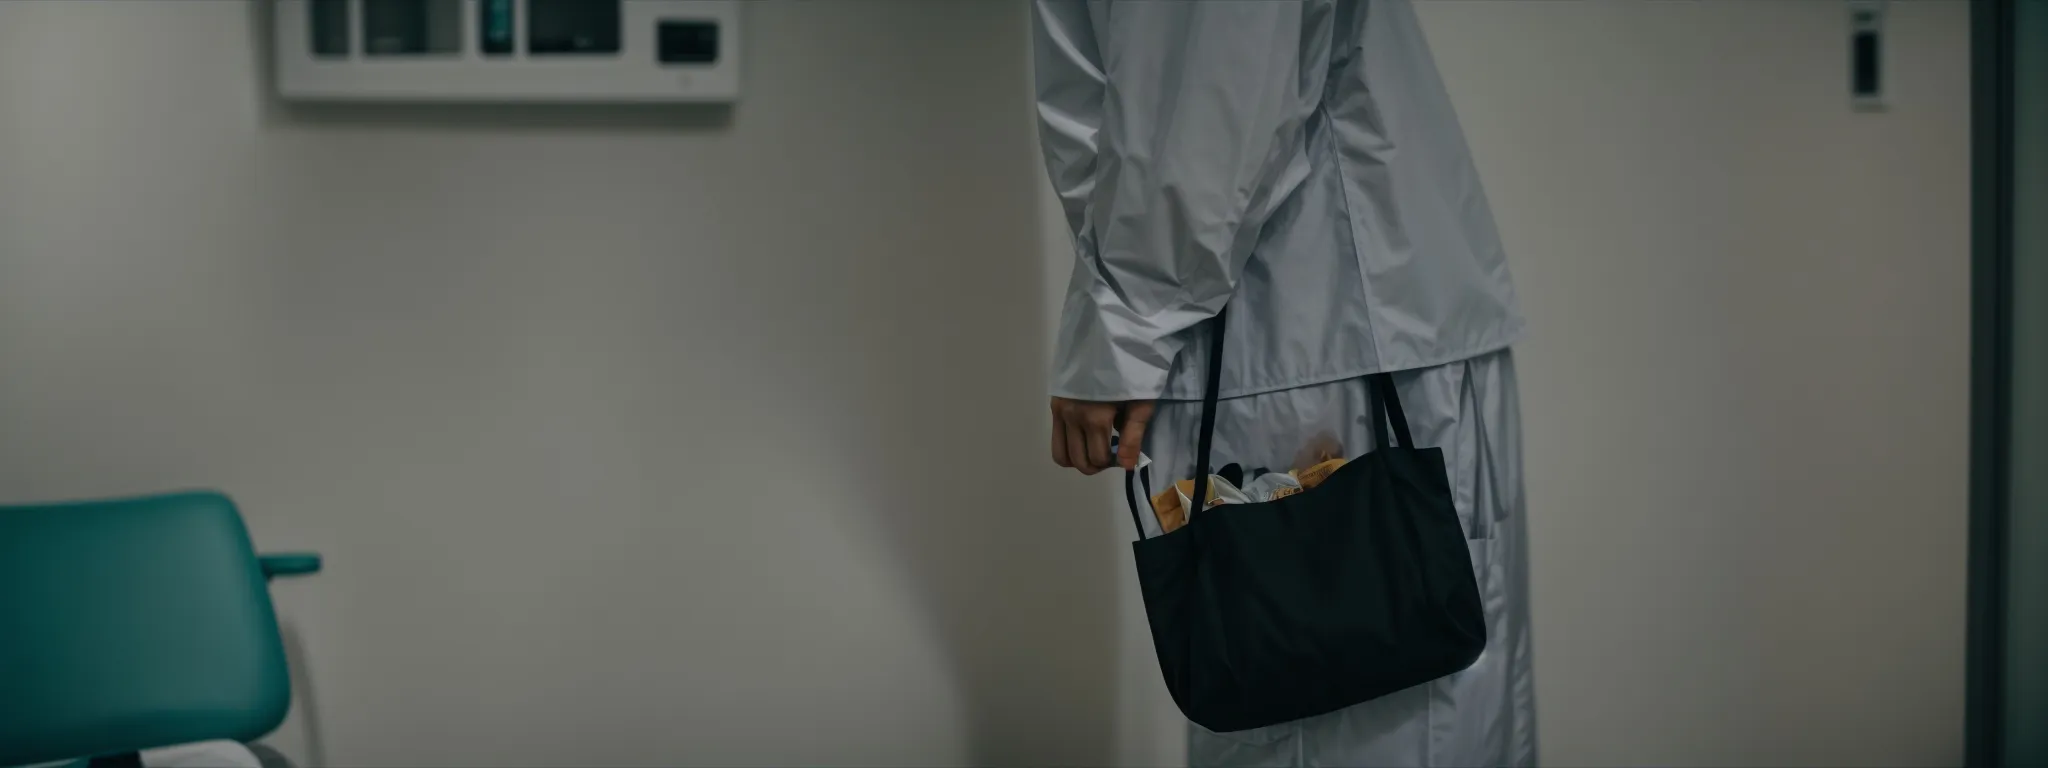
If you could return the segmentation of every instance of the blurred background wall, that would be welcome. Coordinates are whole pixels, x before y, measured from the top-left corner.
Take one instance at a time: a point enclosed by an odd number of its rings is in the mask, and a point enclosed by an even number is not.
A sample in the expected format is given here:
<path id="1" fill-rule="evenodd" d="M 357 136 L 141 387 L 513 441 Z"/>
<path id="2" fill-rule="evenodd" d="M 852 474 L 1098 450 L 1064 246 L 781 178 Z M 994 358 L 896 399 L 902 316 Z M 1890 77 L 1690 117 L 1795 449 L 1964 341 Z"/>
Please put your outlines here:
<path id="1" fill-rule="evenodd" d="M 268 96 L 266 8 L 243 0 L 12 0 L 0 15 L 0 500 L 90 496 L 203 485 L 233 492 L 262 545 L 325 551 L 329 570 L 275 591 L 302 675 L 293 720 L 270 741 L 300 762 L 341 765 L 1173 763 L 1181 727 L 1149 657 L 1112 480 L 1062 476 L 1044 461 L 1043 361 L 1070 253 L 1045 195 L 1032 137 L 1024 7 L 1011 3 L 751 3 L 744 99 L 733 109 L 289 107 Z M 1541 735 L 1549 764 L 1951 764 L 1961 757 L 1968 317 L 1967 4 L 1893 3 L 1885 113 L 1848 110 L 1846 8 L 1840 3 L 1422 2 L 1424 21 L 1474 147 L 1535 329 L 1520 352 L 1533 532 Z"/>

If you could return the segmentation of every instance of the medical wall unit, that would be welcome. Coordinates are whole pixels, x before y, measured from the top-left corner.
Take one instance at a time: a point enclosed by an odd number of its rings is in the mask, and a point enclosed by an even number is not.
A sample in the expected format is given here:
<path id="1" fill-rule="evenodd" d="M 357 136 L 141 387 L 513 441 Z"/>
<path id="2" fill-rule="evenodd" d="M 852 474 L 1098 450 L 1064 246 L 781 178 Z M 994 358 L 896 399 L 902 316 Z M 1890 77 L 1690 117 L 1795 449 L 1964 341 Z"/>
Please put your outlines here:
<path id="1" fill-rule="evenodd" d="M 741 0 L 274 0 L 276 86 L 281 97 L 293 101 L 412 102 L 731 103 L 740 95 Z"/>

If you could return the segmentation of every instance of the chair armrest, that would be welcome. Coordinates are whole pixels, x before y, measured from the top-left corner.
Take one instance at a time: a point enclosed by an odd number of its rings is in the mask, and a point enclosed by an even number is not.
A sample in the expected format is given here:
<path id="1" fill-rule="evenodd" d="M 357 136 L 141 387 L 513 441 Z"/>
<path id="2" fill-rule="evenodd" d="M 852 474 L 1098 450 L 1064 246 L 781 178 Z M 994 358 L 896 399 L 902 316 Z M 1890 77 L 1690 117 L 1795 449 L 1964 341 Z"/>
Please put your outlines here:
<path id="1" fill-rule="evenodd" d="M 307 575 L 319 572 L 322 567 L 322 557 L 317 553 L 307 552 L 258 555 L 259 564 L 266 580 L 284 576 L 294 576 Z"/>

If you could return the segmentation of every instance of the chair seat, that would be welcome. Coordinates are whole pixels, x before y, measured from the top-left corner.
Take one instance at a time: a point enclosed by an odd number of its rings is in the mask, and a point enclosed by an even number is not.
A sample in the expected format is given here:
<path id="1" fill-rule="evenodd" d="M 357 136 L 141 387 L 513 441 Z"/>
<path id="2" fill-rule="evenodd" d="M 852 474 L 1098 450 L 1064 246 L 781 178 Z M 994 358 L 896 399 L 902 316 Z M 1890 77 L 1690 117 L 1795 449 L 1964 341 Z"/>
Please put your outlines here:
<path id="1" fill-rule="evenodd" d="M 261 567 L 236 506 L 222 493 L 196 492 L 117 500 L 0 507 L 0 673 L 0 765 L 20 765 L 216 740 L 251 741 L 275 729 L 287 712 L 290 697 L 286 658 Z"/>

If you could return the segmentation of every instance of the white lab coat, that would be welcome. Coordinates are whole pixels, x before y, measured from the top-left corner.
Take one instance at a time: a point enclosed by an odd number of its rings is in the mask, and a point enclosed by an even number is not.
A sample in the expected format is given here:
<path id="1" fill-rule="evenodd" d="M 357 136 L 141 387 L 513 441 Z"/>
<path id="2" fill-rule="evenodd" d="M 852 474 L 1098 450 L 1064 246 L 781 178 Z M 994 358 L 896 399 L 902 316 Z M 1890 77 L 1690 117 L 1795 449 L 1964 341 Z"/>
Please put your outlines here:
<path id="1" fill-rule="evenodd" d="M 1063 314 L 1050 390 L 1056 395 L 1093 401 L 1200 398 L 1205 360 L 1182 349 L 1204 349 L 1205 320 L 1232 305 L 1221 390 L 1226 398 L 1454 362 L 1508 347 L 1523 327 L 1498 235 L 1452 108 L 1407 0 L 1221 0 L 1210 2 L 1037 0 L 1035 59 L 1040 131 L 1047 167 L 1075 237 L 1077 259 Z"/>
<path id="2" fill-rule="evenodd" d="M 1214 734 L 1190 726 L 1191 762 L 1198 765 L 1526 765 L 1536 759 L 1518 414 L 1510 347 L 1524 327 L 1498 236 L 1459 126 L 1408 0 L 1035 0 L 1035 70 L 1044 159 L 1074 236 L 1076 256 L 1051 377 L 1052 395 L 1091 401 L 1163 400 L 1145 447 L 1157 472 L 1183 478 L 1192 472 L 1194 438 L 1211 316 L 1229 310 L 1215 460 L 1284 470 L 1308 440 L 1327 434 L 1353 456 L 1369 448 L 1363 375 L 1394 371 L 1419 444 L 1444 447 L 1487 608 L 1489 650 L 1464 673 L 1320 717 L 1246 733 Z"/>

